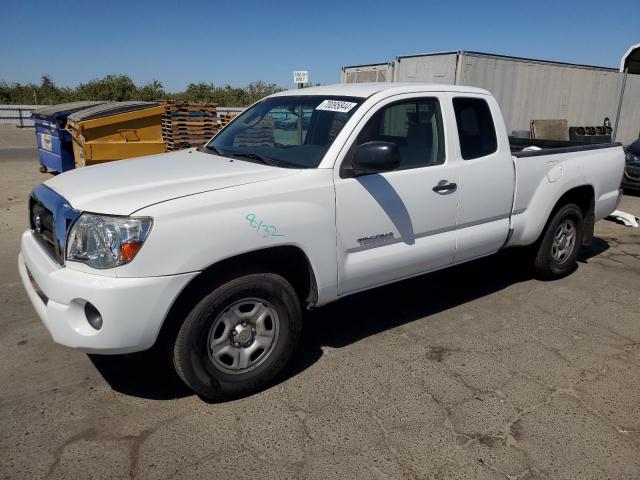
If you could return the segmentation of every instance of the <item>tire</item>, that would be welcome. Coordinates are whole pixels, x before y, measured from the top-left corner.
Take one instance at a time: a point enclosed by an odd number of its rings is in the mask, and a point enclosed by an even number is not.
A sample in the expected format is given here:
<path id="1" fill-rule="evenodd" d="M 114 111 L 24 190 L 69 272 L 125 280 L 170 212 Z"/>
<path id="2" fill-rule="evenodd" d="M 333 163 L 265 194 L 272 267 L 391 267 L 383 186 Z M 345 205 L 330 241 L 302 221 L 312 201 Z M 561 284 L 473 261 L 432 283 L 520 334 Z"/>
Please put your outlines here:
<path id="1" fill-rule="evenodd" d="M 577 265 L 576 261 L 582 241 L 584 229 L 584 219 L 582 211 L 576 204 L 571 203 L 565 205 L 555 212 L 547 226 L 545 231 L 537 246 L 534 262 L 534 271 L 537 277 L 544 280 L 551 280 L 561 278 L 573 272 Z"/>
<path id="2" fill-rule="evenodd" d="M 193 390 L 206 399 L 220 401 L 255 393 L 271 382 L 289 360 L 298 342 L 301 328 L 301 311 L 300 302 L 292 286 L 281 276 L 269 273 L 244 275 L 220 286 L 206 296 L 192 309 L 179 329 L 172 350 L 174 367 L 179 377 Z"/>

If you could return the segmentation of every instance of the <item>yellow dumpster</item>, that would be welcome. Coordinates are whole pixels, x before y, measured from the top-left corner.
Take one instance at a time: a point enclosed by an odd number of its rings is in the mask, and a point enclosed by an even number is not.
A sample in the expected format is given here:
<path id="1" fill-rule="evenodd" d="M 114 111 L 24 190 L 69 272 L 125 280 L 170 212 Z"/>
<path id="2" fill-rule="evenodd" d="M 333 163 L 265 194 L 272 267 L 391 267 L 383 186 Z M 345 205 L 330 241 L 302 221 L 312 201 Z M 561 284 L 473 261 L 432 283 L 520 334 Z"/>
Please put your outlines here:
<path id="1" fill-rule="evenodd" d="M 72 136 L 76 168 L 111 161 L 165 152 L 165 148 L 162 136 L 162 115 L 165 107 L 161 104 L 150 102 L 135 102 L 110 102 L 77 112 L 68 116 L 66 129 Z"/>

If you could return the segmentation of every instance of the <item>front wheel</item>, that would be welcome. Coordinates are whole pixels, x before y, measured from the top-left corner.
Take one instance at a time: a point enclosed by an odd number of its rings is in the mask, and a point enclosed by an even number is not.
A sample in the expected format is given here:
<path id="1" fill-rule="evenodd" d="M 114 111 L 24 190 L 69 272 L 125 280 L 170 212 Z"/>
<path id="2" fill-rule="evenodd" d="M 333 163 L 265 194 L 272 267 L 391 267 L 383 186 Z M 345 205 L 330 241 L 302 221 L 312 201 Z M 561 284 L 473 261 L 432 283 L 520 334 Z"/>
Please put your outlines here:
<path id="1" fill-rule="evenodd" d="M 300 303 L 292 286 L 281 276 L 269 273 L 247 275 L 233 280 L 220 286 L 200 301 L 188 315 L 178 332 L 173 349 L 173 358 L 176 371 L 185 383 L 203 397 L 214 400 L 224 400 L 254 393 L 269 383 L 282 369 L 289 359 L 297 344 L 301 327 L 301 314 Z"/>
<path id="2" fill-rule="evenodd" d="M 582 211 L 577 205 L 571 203 L 564 206 L 557 211 L 547 226 L 542 238 L 538 245 L 534 265 L 534 269 L 537 276 L 543 279 L 555 279 L 564 277 L 573 271 L 576 267 L 576 261 L 583 235 L 584 225 L 584 219 Z"/>

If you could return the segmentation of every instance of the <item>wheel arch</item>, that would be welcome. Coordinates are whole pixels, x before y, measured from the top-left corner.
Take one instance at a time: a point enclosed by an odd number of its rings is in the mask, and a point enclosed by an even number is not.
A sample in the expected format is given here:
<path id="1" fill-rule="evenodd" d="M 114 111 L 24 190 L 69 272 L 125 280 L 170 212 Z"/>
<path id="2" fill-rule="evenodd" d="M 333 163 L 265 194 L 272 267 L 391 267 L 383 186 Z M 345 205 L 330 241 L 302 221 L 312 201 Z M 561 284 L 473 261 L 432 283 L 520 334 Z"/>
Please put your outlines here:
<path id="1" fill-rule="evenodd" d="M 581 209 L 584 219 L 582 245 L 587 245 L 591 243 L 593 236 L 595 217 L 595 191 L 593 186 L 589 184 L 584 184 L 570 189 L 566 192 L 558 199 L 549 213 L 543 228 L 538 237 L 537 242 L 543 236 L 550 222 L 557 211 L 565 205 L 572 203 L 576 204 Z"/>
<path id="2" fill-rule="evenodd" d="M 207 267 L 189 282 L 174 300 L 163 321 L 156 343 L 162 343 L 173 337 L 190 310 L 207 294 L 224 283 L 234 278 L 246 274 L 270 272 L 280 275 L 291 283 L 301 303 L 305 303 L 309 306 L 314 306 L 318 298 L 318 290 L 316 278 L 311 262 L 306 254 L 300 247 L 292 245 L 282 245 L 247 252 L 235 255 L 219 261 Z"/>
<path id="3" fill-rule="evenodd" d="M 571 203 L 577 204 L 583 213 L 584 221 L 584 232 L 582 240 L 582 244 L 589 244 L 593 236 L 593 228 L 595 220 L 595 191 L 594 186 L 588 183 L 573 184 L 563 193 L 554 200 L 550 189 L 538 190 L 528 204 L 526 209 L 512 216 L 512 229 L 513 233 L 506 247 L 519 246 L 527 246 L 536 244 L 542 237 L 555 213 L 564 205 Z"/>

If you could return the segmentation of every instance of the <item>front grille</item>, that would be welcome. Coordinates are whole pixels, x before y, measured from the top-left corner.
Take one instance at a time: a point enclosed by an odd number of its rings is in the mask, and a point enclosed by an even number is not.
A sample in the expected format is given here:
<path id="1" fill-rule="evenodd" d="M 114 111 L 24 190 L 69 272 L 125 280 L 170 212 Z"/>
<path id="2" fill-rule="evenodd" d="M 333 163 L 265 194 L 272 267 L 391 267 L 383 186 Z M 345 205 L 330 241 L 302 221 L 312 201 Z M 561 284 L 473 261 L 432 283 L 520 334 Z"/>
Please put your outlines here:
<path id="1" fill-rule="evenodd" d="M 628 177 L 632 179 L 640 181 L 640 166 L 632 165 L 626 165 L 625 172 L 627 176 Z"/>
<path id="2" fill-rule="evenodd" d="M 30 226 L 33 231 L 36 238 L 51 257 L 59 263 L 62 264 L 58 250 L 57 245 L 54 216 L 52 212 L 45 207 L 40 201 L 32 197 L 30 200 Z"/>
<path id="3" fill-rule="evenodd" d="M 49 255 L 60 265 L 64 265 L 64 252 L 67 234 L 73 222 L 81 213 L 73 209 L 63 197 L 45 185 L 40 185 L 33 190 L 29 203 L 29 209 L 30 225 L 35 237 Z"/>

